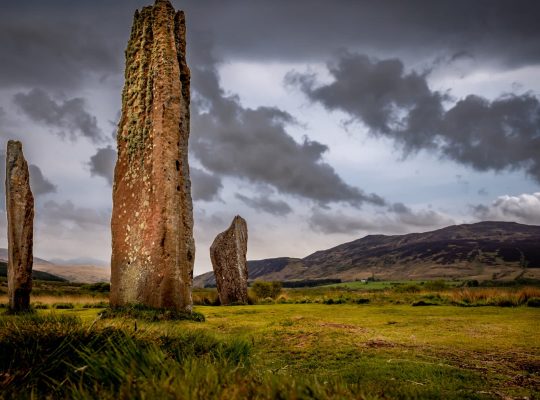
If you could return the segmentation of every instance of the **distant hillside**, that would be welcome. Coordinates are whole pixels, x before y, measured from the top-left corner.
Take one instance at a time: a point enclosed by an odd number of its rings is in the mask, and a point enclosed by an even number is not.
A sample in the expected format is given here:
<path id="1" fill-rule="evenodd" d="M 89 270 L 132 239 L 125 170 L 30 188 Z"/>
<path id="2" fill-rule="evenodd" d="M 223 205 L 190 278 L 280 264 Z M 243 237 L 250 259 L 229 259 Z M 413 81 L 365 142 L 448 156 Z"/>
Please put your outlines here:
<path id="1" fill-rule="evenodd" d="M 46 272 L 45 272 L 34 270 L 32 272 L 32 277 L 34 280 L 53 281 L 57 281 L 64 282 L 67 280 L 63 278 Z M 3 261 L 0 261 L 0 277 L 7 277 L 7 263 Z"/>
<path id="2" fill-rule="evenodd" d="M 5 248 L 0 248 L 0 261 L 2 261 L 7 262 L 8 258 L 8 250 Z M 48 265 L 52 264 L 52 263 L 46 260 L 40 258 L 34 257 L 34 264 L 39 264 Z"/>
<path id="3" fill-rule="evenodd" d="M 61 280 L 65 280 L 77 283 L 86 283 L 109 282 L 110 278 L 110 268 L 107 266 L 89 264 L 83 265 L 78 263 L 84 260 L 93 260 L 91 259 L 75 259 L 70 261 L 76 261 L 72 264 L 66 264 L 58 265 L 55 263 L 40 258 L 34 257 L 33 274 L 37 273 L 40 276 L 45 276 L 49 275 Z M 0 262 L 7 262 L 8 254 L 6 248 L 0 248 Z M 70 260 L 62 260 L 62 262 L 66 263 Z"/>
<path id="4" fill-rule="evenodd" d="M 110 282 L 110 268 L 92 265 L 52 265 L 35 265 L 34 270 L 44 271 L 62 277 L 71 282 L 80 283 L 85 283 Z"/>
<path id="5" fill-rule="evenodd" d="M 248 262 L 249 278 L 268 280 L 291 280 L 337 278 L 347 281 L 375 276 L 382 279 L 424 279 L 447 278 L 492 279 L 513 279 L 517 277 L 540 277 L 540 227 L 507 222 L 481 222 L 474 224 L 457 225 L 429 232 L 403 235 L 372 235 L 325 250 L 318 251 L 302 259 L 280 258 Z M 195 286 L 202 286 L 214 283 L 213 272 L 195 278 Z"/>

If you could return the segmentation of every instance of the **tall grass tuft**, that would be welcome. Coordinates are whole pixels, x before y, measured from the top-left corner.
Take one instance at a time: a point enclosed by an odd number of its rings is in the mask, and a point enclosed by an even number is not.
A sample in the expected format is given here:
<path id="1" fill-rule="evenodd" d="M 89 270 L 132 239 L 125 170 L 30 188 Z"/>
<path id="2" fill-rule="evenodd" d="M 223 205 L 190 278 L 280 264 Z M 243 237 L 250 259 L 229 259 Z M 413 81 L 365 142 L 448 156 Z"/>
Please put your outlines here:
<path id="1" fill-rule="evenodd" d="M 250 366 L 251 345 L 241 340 L 223 341 L 201 331 L 178 333 L 170 336 L 147 332 L 134 333 L 111 327 L 84 326 L 78 318 L 53 315 L 43 316 L 4 317 L 0 322 L 0 389 L 3 398 L 135 398 L 166 398 L 179 393 L 174 388 L 188 390 L 194 379 L 198 390 L 205 384 L 198 375 L 210 375 L 221 384 L 225 381 L 226 371 L 239 371 Z M 213 386 L 214 391 L 221 389 Z"/>
<path id="2" fill-rule="evenodd" d="M 527 304 L 528 300 L 536 297 L 540 297 L 540 288 L 530 287 L 526 287 L 519 290 L 514 290 L 507 288 L 473 288 L 475 289 L 464 288 L 447 293 L 447 296 L 451 304 L 462 306 L 490 306 L 515 307 Z"/>

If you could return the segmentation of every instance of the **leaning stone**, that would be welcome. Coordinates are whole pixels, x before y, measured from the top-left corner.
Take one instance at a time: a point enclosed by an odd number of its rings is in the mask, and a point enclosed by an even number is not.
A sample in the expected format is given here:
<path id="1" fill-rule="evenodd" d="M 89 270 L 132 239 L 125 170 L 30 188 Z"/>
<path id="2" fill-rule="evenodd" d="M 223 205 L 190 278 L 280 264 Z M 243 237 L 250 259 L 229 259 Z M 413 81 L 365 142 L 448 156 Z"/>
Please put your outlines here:
<path id="1" fill-rule="evenodd" d="M 18 141 L 10 140 L 7 145 L 6 166 L 6 179 L 5 183 L 6 193 L 6 204 L 8 228 L 8 265 L 7 272 L 9 307 L 13 312 L 26 311 L 30 309 L 30 296 L 32 288 L 33 242 L 34 199 L 30 186 L 28 165 L 23 155 L 22 144 Z"/>
<path id="2" fill-rule="evenodd" d="M 215 276 L 220 301 L 222 305 L 237 304 L 246 304 L 248 300 L 247 284 L 248 276 L 247 262 L 246 260 L 248 235 L 246 222 L 241 216 L 236 216 L 233 220 L 231 226 L 225 231 L 219 234 L 215 239 L 210 249 L 210 254 Z"/>
<path id="3" fill-rule="evenodd" d="M 193 235 L 193 215 L 188 160 L 190 85 L 190 72 L 186 62 L 186 32 L 184 12 L 175 10 L 168 0 L 157 0 L 154 5 L 135 12 L 131 35 L 126 52 L 125 84 L 122 97 L 122 113 L 117 135 L 118 157 L 115 169 L 113 193 L 111 281 L 111 305 L 115 307 L 136 303 L 152 307 L 188 311 L 192 309 L 191 291 L 195 250 Z"/>

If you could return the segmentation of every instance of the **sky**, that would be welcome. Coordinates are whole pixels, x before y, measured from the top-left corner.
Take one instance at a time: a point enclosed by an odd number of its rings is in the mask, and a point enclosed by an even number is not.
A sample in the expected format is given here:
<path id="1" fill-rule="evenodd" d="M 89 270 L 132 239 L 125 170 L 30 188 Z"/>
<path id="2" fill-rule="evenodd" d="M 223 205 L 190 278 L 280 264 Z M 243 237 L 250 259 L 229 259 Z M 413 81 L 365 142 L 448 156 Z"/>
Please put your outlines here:
<path id="1" fill-rule="evenodd" d="M 248 221 L 248 260 L 286 256 L 298 257 L 370 234 L 398 234 L 427 231 L 454 224 L 498 220 L 540 225 L 540 24 L 540 2 L 523 0 L 519 2 L 492 0 L 463 1 L 243 0 L 173 0 L 172 5 L 186 12 L 188 61 L 192 74 L 190 157 L 196 245 L 195 275 L 211 270 L 209 247 L 216 235 L 227 228 L 237 213 Z M 6 144 L 9 139 L 21 140 L 30 169 L 32 189 L 36 199 L 34 254 L 42 258 L 108 264 L 110 257 L 110 217 L 112 206 L 112 174 L 116 157 L 116 129 L 120 113 L 125 50 L 135 9 L 151 4 L 147 1 L 63 0 L 0 0 L 0 174 L 4 177 Z M 7 247 L 4 192 L 0 194 L 0 247 Z"/>

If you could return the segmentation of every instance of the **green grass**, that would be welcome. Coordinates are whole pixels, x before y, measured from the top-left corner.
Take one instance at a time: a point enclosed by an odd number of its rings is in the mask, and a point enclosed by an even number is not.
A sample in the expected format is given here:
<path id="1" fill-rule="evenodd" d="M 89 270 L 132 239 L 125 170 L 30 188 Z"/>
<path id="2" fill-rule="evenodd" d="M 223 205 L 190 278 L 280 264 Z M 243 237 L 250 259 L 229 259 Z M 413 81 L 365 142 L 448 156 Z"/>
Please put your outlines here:
<path id="1" fill-rule="evenodd" d="M 195 310 L 205 316 L 205 322 L 148 318 L 145 312 L 112 314 L 107 318 L 97 318 L 102 308 L 84 308 L 84 304 L 75 303 L 73 309 L 38 309 L 33 316 L 0 316 L 0 398 L 111 398 L 262 399 L 343 399 L 347 398 L 368 399 L 457 399 L 540 398 L 540 338 L 535 327 L 540 324 L 540 309 L 526 304 L 537 304 L 538 288 L 488 289 L 484 288 L 460 289 L 437 283 L 430 289 L 424 286 L 420 292 L 396 289 L 412 283 L 406 282 L 386 289 L 368 291 L 339 287 L 283 290 L 282 297 L 297 304 L 281 303 L 227 307 L 197 306 Z M 498 307 L 496 299 L 516 301 L 516 307 Z M 483 307 L 461 307 L 451 304 L 466 300 Z M 323 304 L 323 299 L 347 299 L 341 304 Z M 438 306 L 412 307 L 411 303 L 420 301 L 432 303 Z M 199 298 L 213 298 L 215 291 L 204 289 Z M 357 299 L 370 299 L 366 304 L 355 304 Z"/>

